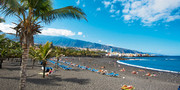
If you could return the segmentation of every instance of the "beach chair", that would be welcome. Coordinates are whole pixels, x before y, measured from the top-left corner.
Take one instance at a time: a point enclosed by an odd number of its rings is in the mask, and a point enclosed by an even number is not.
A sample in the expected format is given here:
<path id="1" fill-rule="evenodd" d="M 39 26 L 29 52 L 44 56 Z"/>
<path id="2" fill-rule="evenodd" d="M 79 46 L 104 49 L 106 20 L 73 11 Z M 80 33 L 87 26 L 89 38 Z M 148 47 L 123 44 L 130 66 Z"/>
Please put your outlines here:
<path id="1" fill-rule="evenodd" d="M 94 72 L 98 72 L 100 70 L 96 69 L 98 70 L 94 70 Z"/>
<path id="2" fill-rule="evenodd" d="M 93 72 L 94 72 L 95 69 L 90 70 Z"/>
<path id="3" fill-rule="evenodd" d="M 73 68 L 69 67 L 67 68 L 70 70 Z"/>
<path id="4" fill-rule="evenodd" d="M 115 74 L 113 73 L 107 73 L 104 75 L 112 76 Z"/>
<path id="5" fill-rule="evenodd" d="M 80 65 L 76 66 L 80 68 Z"/>
<path id="6" fill-rule="evenodd" d="M 91 68 L 86 69 L 89 70 L 91 71 Z"/>
<path id="7" fill-rule="evenodd" d="M 81 66 L 81 69 L 86 69 L 86 67 L 85 66 Z"/>
<path id="8" fill-rule="evenodd" d="M 119 74 L 115 74 L 112 76 L 117 77 L 119 76 Z"/>
<path id="9" fill-rule="evenodd" d="M 67 70 L 71 70 L 73 68 L 69 67 L 65 67 L 62 69 Z"/>

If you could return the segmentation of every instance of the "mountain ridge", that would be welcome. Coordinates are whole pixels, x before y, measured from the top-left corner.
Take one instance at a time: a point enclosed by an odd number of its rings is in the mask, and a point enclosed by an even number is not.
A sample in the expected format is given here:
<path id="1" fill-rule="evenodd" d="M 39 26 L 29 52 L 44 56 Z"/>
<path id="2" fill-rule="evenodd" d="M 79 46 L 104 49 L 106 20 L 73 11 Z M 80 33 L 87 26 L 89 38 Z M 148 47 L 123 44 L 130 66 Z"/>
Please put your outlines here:
<path id="1" fill-rule="evenodd" d="M 95 49 L 102 49 L 107 50 L 109 51 L 112 47 L 113 51 L 123 53 L 138 53 L 142 54 L 144 52 L 141 52 L 134 50 L 127 49 L 118 47 L 110 46 L 97 43 L 90 42 L 76 39 L 72 39 L 67 37 L 59 36 L 51 36 L 39 35 L 35 35 L 34 38 L 34 42 L 38 44 L 44 44 L 48 41 L 53 43 L 54 46 L 70 47 L 86 48 Z M 6 37 L 10 39 L 17 39 L 19 38 L 15 37 L 15 35 L 10 34 L 6 34 Z"/>

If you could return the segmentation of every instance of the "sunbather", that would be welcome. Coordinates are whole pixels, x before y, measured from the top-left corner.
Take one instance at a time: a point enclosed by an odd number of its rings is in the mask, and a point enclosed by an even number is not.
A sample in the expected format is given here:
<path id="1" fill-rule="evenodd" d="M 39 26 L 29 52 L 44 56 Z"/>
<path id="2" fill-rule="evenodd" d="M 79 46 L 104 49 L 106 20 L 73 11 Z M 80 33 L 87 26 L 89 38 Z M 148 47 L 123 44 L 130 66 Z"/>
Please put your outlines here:
<path id="1" fill-rule="evenodd" d="M 147 73 L 146 76 L 151 76 L 151 74 L 149 73 Z"/>
<path id="2" fill-rule="evenodd" d="M 137 72 L 135 71 L 130 72 L 133 74 L 137 74 Z"/>
<path id="3" fill-rule="evenodd" d="M 100 69 L 104 69 L 105 67 L 106 66 L 101 66 Z"/>
<path id="4" fill-rule="evenodd" d="M 119 71 L 123 72 L 125 71 L 125 70 L 124 68 Z"/>
<path id="5" fill-rule="evenodd" d="M 140 70 L 137 71 L 141 72 L 145 72 L 145 70 L 138 69 Z"/>

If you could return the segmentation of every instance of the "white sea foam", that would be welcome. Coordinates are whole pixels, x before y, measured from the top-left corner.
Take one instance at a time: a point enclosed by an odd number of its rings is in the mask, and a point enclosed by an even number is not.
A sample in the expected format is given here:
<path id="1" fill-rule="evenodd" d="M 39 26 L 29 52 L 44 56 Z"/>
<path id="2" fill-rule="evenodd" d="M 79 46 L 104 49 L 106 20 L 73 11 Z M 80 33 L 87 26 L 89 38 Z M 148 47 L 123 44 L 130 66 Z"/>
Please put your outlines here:
<path id="1" fill-rule="evenodd" d="M 164 59 L 167 60 L 178 60 L 176 59 Z"/>
<path id="2" fill-rule="evenodd" d="M 130 60 L 138 60 L 145 61 L 149 59 L 127 59 Z"/>
<path id="3" fill-rule="evenodd" d="M 178 73 L 180 74 L 180 72 L 173 71 L 167 70 L 158 69 L 147 67 L 140 66 L 126 63 L 122 62 L 121 63 L 118 59 L 117 62 L 117 63 L 126 65 L 130 66 L 135 67 L 146 69 L 148 69 L 152 70 L 165 72 Z"/>

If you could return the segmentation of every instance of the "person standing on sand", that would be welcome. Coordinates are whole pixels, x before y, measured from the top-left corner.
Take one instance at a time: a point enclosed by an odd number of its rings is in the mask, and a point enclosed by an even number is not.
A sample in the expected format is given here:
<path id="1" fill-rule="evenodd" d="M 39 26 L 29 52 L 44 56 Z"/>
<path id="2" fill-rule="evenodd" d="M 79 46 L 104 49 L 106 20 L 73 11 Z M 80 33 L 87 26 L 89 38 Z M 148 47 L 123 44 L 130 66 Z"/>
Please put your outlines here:
<path id="1" fill-rule="evenodd" d="M 114 67 L 116 67 L 116 62 L 114 62 Z"/>

